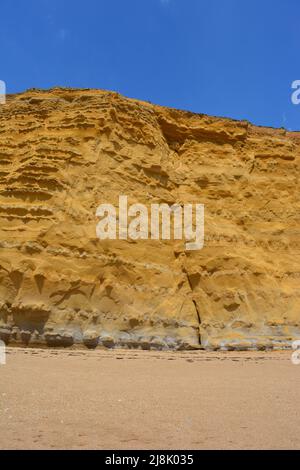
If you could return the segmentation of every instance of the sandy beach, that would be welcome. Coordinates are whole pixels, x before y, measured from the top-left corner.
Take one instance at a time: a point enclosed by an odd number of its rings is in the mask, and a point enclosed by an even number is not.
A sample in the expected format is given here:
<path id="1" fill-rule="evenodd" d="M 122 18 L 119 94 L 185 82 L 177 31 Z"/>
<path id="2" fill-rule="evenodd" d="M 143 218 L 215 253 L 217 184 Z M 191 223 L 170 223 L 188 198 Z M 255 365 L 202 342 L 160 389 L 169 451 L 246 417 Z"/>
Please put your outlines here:
<path id="1" fill-rule="evenodd" d="M 290 352 L 176 352 L 58 350 L 9 348 L 6 365 L 0 366 L 0 449 L 279 449 L 300 449 L 300 395 L 300 367 L 291 363 Z"/>

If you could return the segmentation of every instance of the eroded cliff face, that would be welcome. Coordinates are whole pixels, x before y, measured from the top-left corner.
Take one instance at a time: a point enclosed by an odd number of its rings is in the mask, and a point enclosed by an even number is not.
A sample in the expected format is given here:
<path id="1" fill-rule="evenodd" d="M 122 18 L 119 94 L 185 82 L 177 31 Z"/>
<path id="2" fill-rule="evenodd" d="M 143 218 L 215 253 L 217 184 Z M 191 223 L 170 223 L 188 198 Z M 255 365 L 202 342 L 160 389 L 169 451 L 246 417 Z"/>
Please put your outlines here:
<path id="1" fill-rule="evenodd" d="M 300 251 L 299 226 L 300 213 L 299 188 L 300 134 L 252 126 L 248 123 L 179 111 L 125 98 L 115 93 L 92 90 L 53 89 L 49 91 L 33 90 L 9 97 L 6 105 L 0 105 L 0 338 L 8 342 L 65 346 L 79 343 L 88 346 L 160 348 L 246 348 L 283 347 L 300 337 L 300 307 L 299 274 Z M 130 203 L 205 203 L 205 247 L 200 251 L 186 251 L 184 241 L 142 240 L 99 240 L 96 236 L 96 208 L 102 203 L 118 204 L 119 194 L 127 195 Z"/>

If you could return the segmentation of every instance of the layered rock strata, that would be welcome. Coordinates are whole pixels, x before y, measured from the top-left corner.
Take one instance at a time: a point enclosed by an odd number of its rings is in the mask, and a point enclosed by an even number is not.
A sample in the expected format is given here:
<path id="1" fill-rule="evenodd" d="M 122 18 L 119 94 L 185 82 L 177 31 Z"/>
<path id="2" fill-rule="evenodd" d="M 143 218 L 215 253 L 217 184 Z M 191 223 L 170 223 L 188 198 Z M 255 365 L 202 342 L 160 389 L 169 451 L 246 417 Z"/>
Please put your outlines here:
<path id="1" fill-rule="evenodd" d="M 32 90 L 8 97 L 6 105 L 0 105 L 0 338 L 8 343 L 66 346 L 82 343 L 88 347 L 140 347 L 146 349 L 190 349 L 199 348 L 256 349 L 289 347 L 292 341 L 300 337 L 300 292 L 299 288 L 300 236 L 299 166 L 300 162 L 300 133 L 254 126 L 249 123 L 170 109 L 123 97 L 116 93 L 94 90 L 53 89 L 48 91 Z M 127 195 L 130 204 L 138 202 L 148 206 L 153 203 L 203 203 L 205 207 L 205 247 L 200 251 L 186 251 L 185 240 L 99 240 L 96 236 L 96 208 L 102 203 L 118 204 L 119 195 Z"/>

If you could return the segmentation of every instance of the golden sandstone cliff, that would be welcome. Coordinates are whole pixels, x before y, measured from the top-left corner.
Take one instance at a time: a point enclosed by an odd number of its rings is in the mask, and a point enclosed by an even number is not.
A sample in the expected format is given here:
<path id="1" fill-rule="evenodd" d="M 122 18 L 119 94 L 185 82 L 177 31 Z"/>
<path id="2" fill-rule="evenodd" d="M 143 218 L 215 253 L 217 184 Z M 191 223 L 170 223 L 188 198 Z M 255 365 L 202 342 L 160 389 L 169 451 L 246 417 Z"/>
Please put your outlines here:
<path id="1" fill-rule="evenodd" d="M 248 123 L 179 111 L 125 98 L 115 93 L 95 90 L 54 89 L 49 91 L 33 90 L 8 97 L 7 104 L 0 107 L 0 339 L 10 343 L 64 346 L 80 343 L 92 348 L 97 346 L 187 349 L 194 348 L 255 349 L 288 347 L 291 341 L 300 337 L 300 301 L 299 278 L 300 247 L 299 230 L 300 212 L 299 191 L 300 133 L 256 127 Z M 102 202 L 117 205 L 120 194 L 127 195 L 130 203 L 205 203 L 205 247 L 200 251 L 186 251 L 184 241 L 144 240 L 99 240 L 96 236 L 96 209 Z"/>

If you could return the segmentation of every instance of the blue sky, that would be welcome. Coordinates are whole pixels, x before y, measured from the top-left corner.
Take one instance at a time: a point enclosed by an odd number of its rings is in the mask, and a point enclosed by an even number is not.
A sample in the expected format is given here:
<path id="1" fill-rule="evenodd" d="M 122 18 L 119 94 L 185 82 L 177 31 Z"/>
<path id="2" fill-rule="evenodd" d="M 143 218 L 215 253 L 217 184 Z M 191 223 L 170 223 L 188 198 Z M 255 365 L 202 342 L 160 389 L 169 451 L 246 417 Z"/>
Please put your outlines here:
<path id="1" fill-rule="evenodd" d="M 0 27 L 1 52 L 0 79 L 5 80 L 9 93 L 19 92 L 31 87 L 46 88 L 58 85 L 65 86 L 115 90 L 127 96 L 150 101 L 159 104 L 209 114 L 249 120 L 257 124 L 300 130 L 300 107 L 291 103 L 291 83 L 300 78 L 300 0 L 294 0 L 53 0 L 1 0 L 0 7 L 1 22 Z"/>

